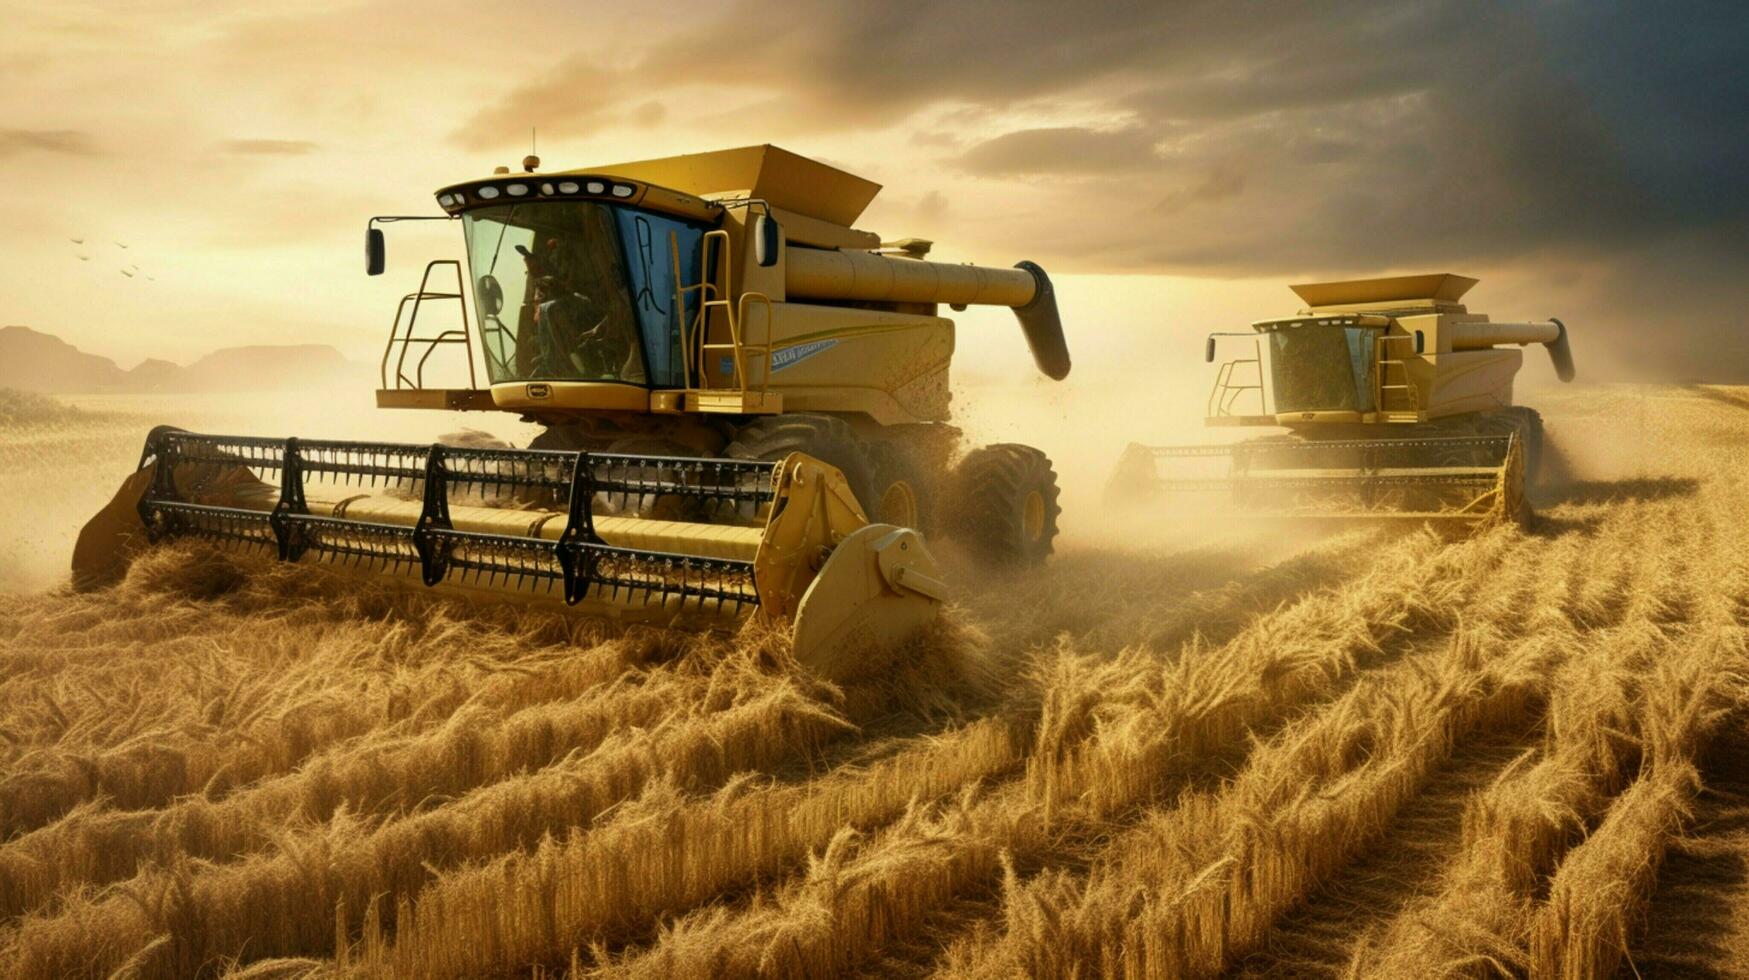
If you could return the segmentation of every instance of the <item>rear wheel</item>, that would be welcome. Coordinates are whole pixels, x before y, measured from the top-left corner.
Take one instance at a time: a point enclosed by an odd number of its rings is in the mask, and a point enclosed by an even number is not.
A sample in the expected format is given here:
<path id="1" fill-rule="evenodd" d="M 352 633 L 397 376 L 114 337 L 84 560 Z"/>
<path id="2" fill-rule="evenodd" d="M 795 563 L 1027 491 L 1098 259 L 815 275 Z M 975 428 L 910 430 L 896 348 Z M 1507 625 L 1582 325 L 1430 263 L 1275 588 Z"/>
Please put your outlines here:
<path id="1" fill-rule="evenodd" d="M 1018 444 L 995 444 L 969 452 L 954 473 L 947 517 L 949 529 L 983 559 L 1006 564 L 1032 565 L 1042 562 L 1052 552 L 1060 515 L 1058 482 L 1049 459 L 1041 450 Z"/>
<path id="2" fill-rule="evenodd" d="M 806 414 L 787 414 L 761 418 L 740 429 L 722 454 L 731 458 L 770 461 L 777 461 L 795 452 L 805 453 L 840 470 L 867 515 L 875 515 L 880 500 L 875 493 L 868 448 L 844 420 L 830 416 Z"/>

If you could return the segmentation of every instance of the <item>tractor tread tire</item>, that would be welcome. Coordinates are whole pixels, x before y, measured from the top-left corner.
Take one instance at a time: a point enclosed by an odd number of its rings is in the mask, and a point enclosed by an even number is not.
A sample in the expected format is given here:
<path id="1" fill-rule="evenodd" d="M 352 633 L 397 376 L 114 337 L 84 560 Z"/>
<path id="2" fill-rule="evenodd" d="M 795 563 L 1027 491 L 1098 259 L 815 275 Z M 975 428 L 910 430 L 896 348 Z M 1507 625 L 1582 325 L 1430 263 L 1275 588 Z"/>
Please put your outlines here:
<path id="1" fill-rule="evenodd" d="M 762 417 L 741 428 L 722 452 L 724 457 L 751 460 L 778 461 L 795 452 L 805 453 L 840 470 L 866 513 L 871 515 L 875 506 L 873 468 L 867 445 L 844 420 L 832 416 L 797 413 Z"/>
<path id="2" fill-rule="evenodd" d="M 1011 565 L 1035 565 L 1043 562 L 1052 552 L 1061 510 L 1058 501 L 1060 493 L 1052 463 L 1042 451 L 1026 445 L 1001 443 L 975 449 L 962 460 L 954 474 L 947 522 L 955 535 L 980 557 L 993 563 Z M 1042 530 L 1035 538 L 1026 534 L 1025 505 L 1029 493 L 1039 492 L 1044 506 Z"/>

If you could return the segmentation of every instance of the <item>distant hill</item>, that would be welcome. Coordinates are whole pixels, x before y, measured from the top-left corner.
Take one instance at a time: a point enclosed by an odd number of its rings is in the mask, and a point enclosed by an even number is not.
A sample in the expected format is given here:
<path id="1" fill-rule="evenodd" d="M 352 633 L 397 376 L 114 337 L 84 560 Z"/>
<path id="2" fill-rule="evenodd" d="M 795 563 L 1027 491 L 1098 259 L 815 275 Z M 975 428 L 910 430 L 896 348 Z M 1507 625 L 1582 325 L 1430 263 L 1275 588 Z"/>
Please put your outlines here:
<path id="1" fill-rule="evenodd" d="M 24 391 L 51 392 L 106 390 L 126 388 L 127 376 L 111 359 L 82 352 L 56 337 L 21 326 L 0 327 L 0 386 Z"/>
<path id="2" fill-rule="evenodd" d="M 56 393 L 119 392 L 215 392 L 324 386 L 365 369 L 347 360 L 337 349 L 326 345 L 260 345 L 220 349 L 185 367 L 160 359 L 149 359 L 130 370 L 123 370 L 110 358 L 83 352 L 58 338 L 23 326 L 0 327 L 0 388 Z"/>

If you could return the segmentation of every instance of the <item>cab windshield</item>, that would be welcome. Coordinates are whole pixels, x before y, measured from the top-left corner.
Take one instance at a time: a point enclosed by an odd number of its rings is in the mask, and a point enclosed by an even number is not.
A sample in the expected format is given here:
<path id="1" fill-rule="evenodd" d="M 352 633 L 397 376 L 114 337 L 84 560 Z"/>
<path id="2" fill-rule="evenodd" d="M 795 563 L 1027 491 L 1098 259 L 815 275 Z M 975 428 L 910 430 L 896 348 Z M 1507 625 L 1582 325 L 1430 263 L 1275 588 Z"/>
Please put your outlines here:
<path id="1" fill-rule="evenodd" d="M 1269 354 L 1276 412 L 1334 411 L 1373 411 L 1372 368 L 1375 338 L 1382 332 L 1376 328 L 1350 327 L 1333 324 L 1300 324 L 1268 332 Z"/>
<path id="2" fill-rule="evenodd" d="M 593 202 L 541 201 L 510 204 L 466 212 L 463 223 L 488 374 L 493 383 L 533 380 L 602 381 L 661 386 L 680 385 L 679 325 L 682 317 L 674 307 L 673 246 L 678 246 L 686 281 L 697 281 L 699 227 L 666 216 Z"/>

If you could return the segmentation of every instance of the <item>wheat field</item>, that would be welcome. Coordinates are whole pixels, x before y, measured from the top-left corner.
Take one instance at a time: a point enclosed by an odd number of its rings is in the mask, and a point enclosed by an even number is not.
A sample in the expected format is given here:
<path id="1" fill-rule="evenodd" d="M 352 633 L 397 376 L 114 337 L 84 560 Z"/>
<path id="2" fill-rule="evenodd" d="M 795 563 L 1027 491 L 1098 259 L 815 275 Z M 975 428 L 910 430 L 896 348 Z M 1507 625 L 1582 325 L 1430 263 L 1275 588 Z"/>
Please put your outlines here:
<path id="1" fill-rule="evenodd" d="M 1749 648 L 1749 492 L 1739 460 L 1749 437 L 1749 390 L 1609 385 L 1541 397 L 1552 447 L 1533 522 L 1461 538 L 1405 528 L 1268 529 L 1233 521 L 1221 535 L 1157 533 L 1122 547 L 1108 516 L 1071 512 L 1058 557 L 1041 570 L 988 576 L 947 554 L 957 594 L 941 624 L 874 682 L 835 688 L 800 671 L 777 636 L 701 636 L 614 627 L 531 608 L 463 604 L 179 545 L 147 557 L 113 591 L 78 595 L 53 585 L 72 531 L 134 463 L 149 417 L 110 405 L 70 410 L 36 398 L 0 402 L 0 630 L 0 974 L 9 977 L 510 977 L 925 976 L 988 977 L 1749 975 Z"/>

